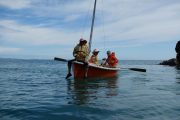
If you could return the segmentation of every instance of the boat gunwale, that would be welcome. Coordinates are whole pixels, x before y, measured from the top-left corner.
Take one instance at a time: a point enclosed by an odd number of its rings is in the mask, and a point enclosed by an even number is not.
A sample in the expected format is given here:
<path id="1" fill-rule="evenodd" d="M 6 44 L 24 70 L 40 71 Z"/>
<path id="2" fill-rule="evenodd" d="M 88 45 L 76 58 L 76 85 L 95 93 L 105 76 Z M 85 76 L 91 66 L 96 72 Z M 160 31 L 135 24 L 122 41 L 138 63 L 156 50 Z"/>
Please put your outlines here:
<path id="1" fill-rule="evenodd" d="M 114 71 L 118 71 L 122 68 L 116 67 L 118 68 L 112 68 L 108 67 L 98 66 L 95 64 L 89 63 L 89 67 L 91 67 L 104 70 L 109 70 Z M 76 61 L 72 62 L 74 63 L 83 65 L 84 63 Z"/>

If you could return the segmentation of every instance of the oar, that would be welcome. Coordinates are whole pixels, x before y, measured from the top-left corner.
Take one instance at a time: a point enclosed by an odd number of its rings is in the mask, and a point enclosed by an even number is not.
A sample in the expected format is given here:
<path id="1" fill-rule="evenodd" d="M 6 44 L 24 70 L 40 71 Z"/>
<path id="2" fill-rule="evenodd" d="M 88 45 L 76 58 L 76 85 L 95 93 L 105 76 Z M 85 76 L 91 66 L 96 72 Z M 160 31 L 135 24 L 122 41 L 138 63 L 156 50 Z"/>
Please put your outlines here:
<path id="1" fill-rule="evenodd" d="M 54 57 L 54 60 L 65 62 L 68 62 L 68 60 L 66 59 Z"/>
<path id="2" fill-rule="evenodd" d="M 140 68 L 119 68 L 122 69 L 126 69 L 134 71 L 142 72 L 146 72 L 146 69 Z"/>

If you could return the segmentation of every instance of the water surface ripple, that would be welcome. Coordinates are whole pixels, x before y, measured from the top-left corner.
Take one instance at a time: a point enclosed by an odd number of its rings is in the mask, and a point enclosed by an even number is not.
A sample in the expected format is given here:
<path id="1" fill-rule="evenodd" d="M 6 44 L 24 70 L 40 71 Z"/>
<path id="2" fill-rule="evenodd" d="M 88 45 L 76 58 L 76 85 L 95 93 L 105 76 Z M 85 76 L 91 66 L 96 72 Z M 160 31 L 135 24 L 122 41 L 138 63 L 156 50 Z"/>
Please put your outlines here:
<path id="1" fill-rule="evenodd" d="M 138 120 L 142 119 L 147 120 L 180 120 L 180 70 L 173 67 L 155 65 L 160 61 L 121 61 L 121 67 L 133 67 L 146 68 L 148 73 L 144 73 L 126 70 L 120 71 L 118 77 L 105 79 L 101 78 L 94 79 L 78 80 L 70 79 L 65 81 L 65 77 L 67 70 L 66 65 L 67 64 L 51 60 L 29 60 L 7 59 L 0 59 L 0 120 L 103 120 Z"/>

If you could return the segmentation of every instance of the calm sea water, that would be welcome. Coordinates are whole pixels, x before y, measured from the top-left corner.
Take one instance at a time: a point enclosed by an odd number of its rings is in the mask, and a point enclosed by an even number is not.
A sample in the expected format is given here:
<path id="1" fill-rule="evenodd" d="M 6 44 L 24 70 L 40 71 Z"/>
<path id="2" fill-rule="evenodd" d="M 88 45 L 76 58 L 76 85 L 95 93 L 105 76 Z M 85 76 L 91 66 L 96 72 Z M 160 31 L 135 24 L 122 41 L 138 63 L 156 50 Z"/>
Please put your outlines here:
<path id="1" fill-rule="evenodd" d="M 79 81 L 72 78 L 69 80 L 65 80 L 67 69 L 66 64 L 64 63 L 51 60 L 28 60 L 6 59 L 0 59 L 0 120 L 138 120 L 142 119 L 147 120 L 180 120 L 180 71 L 173 67 L 155 65 L 160 61 L 121 61 L 121 67 L 131 67 L 146 68 L 148 72 L 144 73 L 126 70 L 119 72 L 119 76 L 115 78 L 102 79 L 84 80 Z"/>

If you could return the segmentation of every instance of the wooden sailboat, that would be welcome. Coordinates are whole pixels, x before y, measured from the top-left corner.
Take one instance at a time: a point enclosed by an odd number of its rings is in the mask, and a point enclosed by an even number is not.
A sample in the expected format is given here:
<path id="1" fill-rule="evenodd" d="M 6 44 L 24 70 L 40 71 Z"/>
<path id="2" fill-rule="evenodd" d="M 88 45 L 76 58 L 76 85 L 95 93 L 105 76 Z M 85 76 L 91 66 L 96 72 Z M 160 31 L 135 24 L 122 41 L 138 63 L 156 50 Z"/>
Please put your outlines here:
<path id="1" fill-rule="evenodd" d="M 84 65 L 84 63 L 76 61 L 75 61 L 71 64 L 73 65 L 73 69 L 74 77 L 75 79 L 80 78 L 85 78 L 83 77 L 91 78 L 108 77 L 113 77 L 117 76 L 118 71 L 123 70 L 129 70 L 141 72 L 146 72 L 146 69 L 138 68 L 112 68 L 100 66 L 98 66 L 94 64 L 89 63 L 89 65 L 87 66 Z M 94 22 L 95 18 L 96 6 L 97 0 L 95 0 L 94 5 L 93 15 L 92 20 L 91 30 L 90 34 L 89 47 L 89 54 L 91 50 L 91 45 L 93 33 Z M 68 62 L 68 60 L 61 58 L 55 57 L 54 60 L 65 62 Z"/>
<path id="2" fill-rule="evenodd" d="M 73 61 L 73 68 L 74 78 L 84 78 L 85 74 L 87 78 L 98 77 L 112 77 L 116 76 L 118 72 L 121 69 L 119 68 L 111 68 L 99 66 L 93 64 L 89 64 L 88 68 L 87 70 L 87 66 L 86 68 L 83 63 L 75 61 L 74 63 Z M 93 33 L 94 23 L 96 10 L 96 6 L 97 0 L 95 0 L 94 5 L 93 13 L 92 22 L 90 35 L 89 46 L 89 53 L 91 50 L 91 46 Z"/>
<path id="3" fill-rule="evenodd" d="M 74 78 L 84 78 L 87 73 L 87 77 L 86 75 L 87 78 L 104 77 L 112 77 L 116 76 L 118 72 L 121 69 L 119 68 L 110 68 L 106 67 L 98 66 L 94 64 L 89 64 L 87 71 L 86 72 L 86 68 L 83 63 L 75 61 L 74 63 L 73 61 L 73 66 Z"/>

